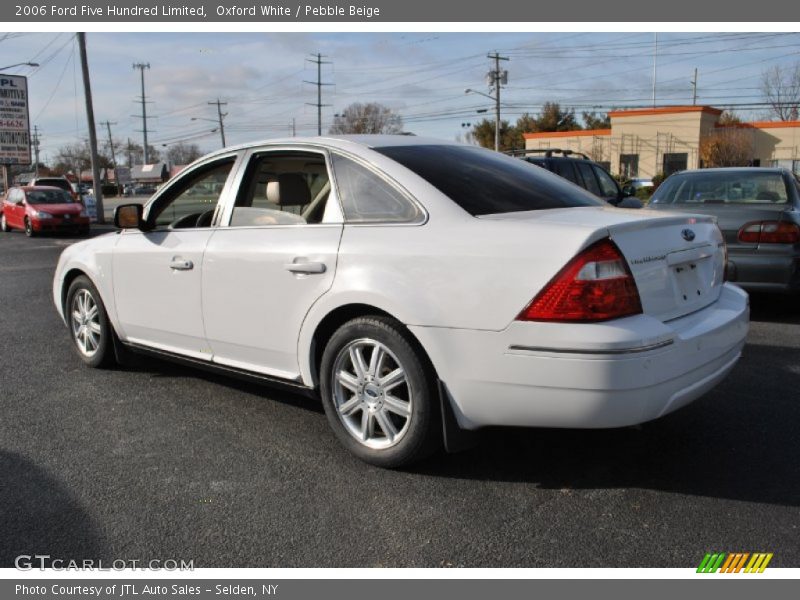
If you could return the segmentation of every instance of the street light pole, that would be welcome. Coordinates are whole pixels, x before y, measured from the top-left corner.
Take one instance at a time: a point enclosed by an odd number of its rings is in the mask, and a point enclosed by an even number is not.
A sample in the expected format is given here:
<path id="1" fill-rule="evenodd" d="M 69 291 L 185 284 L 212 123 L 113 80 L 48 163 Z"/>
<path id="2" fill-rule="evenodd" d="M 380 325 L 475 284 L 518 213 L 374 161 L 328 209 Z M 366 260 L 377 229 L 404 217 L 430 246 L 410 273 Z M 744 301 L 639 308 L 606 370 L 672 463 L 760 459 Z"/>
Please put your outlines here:
<path id="1" fill-rule="evenodd" d="M 33 62 L 22 62 L 18 63 L 7 66 L 0 68 L 0 71 L 16 67 L 21 66 L 40 67 L 39 63 Z"/>

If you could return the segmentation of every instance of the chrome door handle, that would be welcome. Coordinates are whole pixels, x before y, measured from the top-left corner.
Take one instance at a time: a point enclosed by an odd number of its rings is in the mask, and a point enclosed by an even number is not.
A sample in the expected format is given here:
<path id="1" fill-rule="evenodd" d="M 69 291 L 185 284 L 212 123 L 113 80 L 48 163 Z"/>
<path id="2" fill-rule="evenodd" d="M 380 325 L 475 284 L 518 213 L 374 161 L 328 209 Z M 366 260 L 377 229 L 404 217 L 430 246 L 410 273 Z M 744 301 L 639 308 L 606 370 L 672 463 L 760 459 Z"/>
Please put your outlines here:
<path id="1" fill-rule="evenodd" d="M 293 273 L 302 274 L 320 274 L 326 272 L 326 265 L 321 262 L 295 262 L 284 265 L 285 269 Z"/>
<path id="2" fill-rule="evenodd" d="M 189 260 L 184 259 L 181 257 L 173 257 L 173 258 L 169 265 L 171 269 L 176 270 L 189 270 L 193 269 L 193 262 Z"/>

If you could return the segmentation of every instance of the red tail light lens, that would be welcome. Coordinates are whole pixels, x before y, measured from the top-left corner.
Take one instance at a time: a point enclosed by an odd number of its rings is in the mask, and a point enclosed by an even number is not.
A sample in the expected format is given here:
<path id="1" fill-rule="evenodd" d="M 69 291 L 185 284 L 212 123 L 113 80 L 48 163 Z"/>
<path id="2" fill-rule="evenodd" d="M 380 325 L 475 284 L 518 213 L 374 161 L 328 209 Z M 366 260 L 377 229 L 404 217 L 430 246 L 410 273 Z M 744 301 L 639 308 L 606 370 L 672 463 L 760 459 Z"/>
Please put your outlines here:
<path id="1" fill-rule="evenodd" d="M 519 316 L 517 320 L 538 321 L 586 322 L 607 320 L 642 313 L 642 308 L 636 284 L 625 259 L 615 244 L 609 239 L 604 239 L 587 248 L 575 257 L 554 277 Z"/>
<path id="2" fill-rule="evenodd" d="M 745 224 L 738 232 L 738 240 L 743 243 L 756 244 L 767 244 L 771 243 L 784 244 L 794 244 L 800 242 L 800 227 L 796 224 L 787 222 L 775 221 L 758 221 Z"/>

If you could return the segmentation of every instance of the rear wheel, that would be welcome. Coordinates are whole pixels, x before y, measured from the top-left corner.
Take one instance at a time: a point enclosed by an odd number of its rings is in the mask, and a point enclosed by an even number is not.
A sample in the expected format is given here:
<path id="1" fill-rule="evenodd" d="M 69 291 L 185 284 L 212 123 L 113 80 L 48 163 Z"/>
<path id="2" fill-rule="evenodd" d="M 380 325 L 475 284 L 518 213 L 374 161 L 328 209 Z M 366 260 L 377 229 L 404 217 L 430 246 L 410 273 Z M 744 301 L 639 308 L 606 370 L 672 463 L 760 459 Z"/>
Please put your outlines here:
<path id="1" fill-rule="evenodd" d="M 7 232 L 11 231 L 11 229 L 8 225 L 5 215 L 6 214 L 1 214 L 0 217 L 0 230 L 2 230 L 2 232 Z"/>
<path id="2" fill-rule="evenodd" d="M 91 367 L 97 368 L 111 365 L 114 360 L 114 350 L 111 335 L 111 327 L 101 298 L 95 287 L 87 277 L 79 276 L 72 283 L 69 288 L 65 307 L 66 315 L 72 339 L 79 356 L 84 363 Z"/>
<path id="3" fill-rule="evenodd" d="M 25 216 L 24 223 L 24 228 L 26 236 L 31 237 L 32 237 L 36 234 L 35 233 L 33 229 L 32 224 L 29 218 Z"/>
<path id="4" fill-rule="evenodd" d="M 434 451 L 442 441 L 434 377 L 425 357 L 420 355 L 408 332 L 396 321 L 383 317 L 364 317 L 349 321 L 335 332 L 324 350 L 321 366 L 321 389 L 324 406 L 329 422 L 341 443 L 362 460 L 378 466 L 391 468 L 404 466 L 424 458 Z"/>

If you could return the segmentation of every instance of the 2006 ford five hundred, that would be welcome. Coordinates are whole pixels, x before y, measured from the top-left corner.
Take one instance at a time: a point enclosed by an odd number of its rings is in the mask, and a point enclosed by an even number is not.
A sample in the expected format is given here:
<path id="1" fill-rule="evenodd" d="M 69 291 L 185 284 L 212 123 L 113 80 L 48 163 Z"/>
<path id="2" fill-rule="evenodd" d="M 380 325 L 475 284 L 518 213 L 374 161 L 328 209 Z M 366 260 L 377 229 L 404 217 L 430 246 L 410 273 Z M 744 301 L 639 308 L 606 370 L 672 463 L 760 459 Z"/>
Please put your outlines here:
<path id="1" fill-rule="evenodd" d="M 284 384 L 321 397 L 333 432 L 349 450 L 370 463 L 393 468 L 420 459 L 461 432 L 492 425 L 600 428 L 627 426 L 659 417 L 695 400 L 723 379 L 739 358 L 748 328 L 748 295 L 723 281 L 727 254 L 722 236 L 712 217 L 615 209 L 561 178 L 531 164 L 479 148 L 405 135 L 277 140 L 228 148 L 200 159 L 161 188 L 146 205 L 123 205 L 114 214 L 119 231 L 72 245 L 61 256 L 55 276 L 54 299 L 80 356 L 87 365 L 101 367 L 141 351 L 233 374 Z"/>

